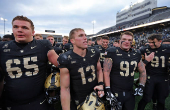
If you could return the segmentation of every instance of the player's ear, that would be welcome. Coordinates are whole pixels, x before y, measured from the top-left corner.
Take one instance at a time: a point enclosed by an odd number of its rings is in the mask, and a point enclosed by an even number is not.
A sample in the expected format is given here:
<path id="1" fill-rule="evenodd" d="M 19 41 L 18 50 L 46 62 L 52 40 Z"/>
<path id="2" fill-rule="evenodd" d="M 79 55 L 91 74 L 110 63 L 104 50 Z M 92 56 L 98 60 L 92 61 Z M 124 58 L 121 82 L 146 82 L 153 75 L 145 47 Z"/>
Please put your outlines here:
<path id="1" fill-rule="evenodd" d="M 32 36 L 34 36 L 35 31 L 32 31 Z"/>
<path id="2" fill-rule="evenodd" d="M 70 41 L 73 45 L 75 41 L 74 39 L 70 39 Z"/>

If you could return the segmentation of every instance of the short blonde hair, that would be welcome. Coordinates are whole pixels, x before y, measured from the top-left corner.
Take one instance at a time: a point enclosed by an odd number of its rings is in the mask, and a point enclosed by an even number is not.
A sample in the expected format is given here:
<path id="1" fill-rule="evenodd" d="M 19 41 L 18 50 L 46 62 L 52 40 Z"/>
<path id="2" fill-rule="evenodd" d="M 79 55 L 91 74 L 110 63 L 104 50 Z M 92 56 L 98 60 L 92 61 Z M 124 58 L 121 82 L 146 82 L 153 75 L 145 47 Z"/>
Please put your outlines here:
<path id="1" fill-rule="evenodd" d="M 69 39 L 73 39 L 75 37 L 72 35 L 76 34 L 74 33 L 81 30 L 84 31 L 84 29 L 80 28 L 75 28 L 71 30 L 69 34 Z"/>
<path id="2" fill-rule="evenodd" d="M 53 35 L 49 35 L 45 38 L 51 37 L 55 38 L 54 37 Z"/>
<path id="3" fill-rule="evenodd" d="M 36 34 L 33 36 L 41 36 L 39 37 L 43 38 L 41 34 Z"/>
<path id="4" fill-rule="evenodd" d="M 67 36 L 62 37 L 68 40 L 70 38 Z"/>

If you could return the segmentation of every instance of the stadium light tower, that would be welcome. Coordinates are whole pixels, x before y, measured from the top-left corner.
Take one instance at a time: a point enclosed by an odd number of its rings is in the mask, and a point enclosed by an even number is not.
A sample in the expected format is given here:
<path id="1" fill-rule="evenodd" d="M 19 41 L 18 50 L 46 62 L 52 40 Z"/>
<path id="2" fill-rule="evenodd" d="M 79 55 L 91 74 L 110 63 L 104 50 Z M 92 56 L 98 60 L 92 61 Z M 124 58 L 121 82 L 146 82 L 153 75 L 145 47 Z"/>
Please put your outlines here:
<path id="1" fill-rule="evenodd" d="M 93 36 L 94 34 L 94 24 L 97 22 L 94 20 L 92 21 L 93 27 Z"/>
<path id="2" fill-rule="evenodd" d="M 8 20 L 1 17 L 1 21 L 2 19 L 4 22 L 4 36 L 5 34 L 5 20 L 6 21 Z"/>

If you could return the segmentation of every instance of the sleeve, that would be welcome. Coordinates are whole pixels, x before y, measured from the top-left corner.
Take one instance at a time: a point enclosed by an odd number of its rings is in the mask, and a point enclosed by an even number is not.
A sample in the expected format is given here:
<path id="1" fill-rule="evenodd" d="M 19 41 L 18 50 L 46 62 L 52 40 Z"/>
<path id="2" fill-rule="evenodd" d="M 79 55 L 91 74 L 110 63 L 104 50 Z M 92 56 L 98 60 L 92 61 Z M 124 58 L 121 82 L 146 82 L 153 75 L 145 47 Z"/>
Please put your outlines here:
<path id="1" fill-rule="evenodd" d="M 68 63 L 69 63 L 67 55 L 64 53 L 62 54 L 61 54 L 57 60 L 59 65 L 58 67 L 61 68 L 68 68 Z"/>
<path id="2" fill-rule="evenodd" d="M 97 48 L 93 47 L 95 49 L 98 59 L 100 58 L 100 52 Z"/>
<path id="3" fill-rule="evenodd" d="M 143 56 L 145 54 L 144 50 L 146 49 L 143 47 L 140 49 L 140 52 Z"/>
<path id="4" fill-rule="evenodd" d="M 59 55 L 62 53 L 62 49 L 58 47 L 54 47 L 55 52 Z"/>
<path id="5" fill-rule="evenodd" d="M 142 56 L 141 52 L 142 51 L 138 50 L 137 51 L 139 57 L 138 61 L 139 63 L 142 58 L 143 60 Z"/>
<path id="6" fill-rule="evenodd" d="M 116 48 L 114 47 L 112 48 L 108 48 L 105 53 L 105 58 L 112 58 L 113 54 L 114 53 Z"/>
<path id="7" fill-rule="evenodd" d="M 45 42 L 45 46 L 47 50 L 48 51 L 54 49 L 51 44 L 49 40 L 44 40 Z"/>

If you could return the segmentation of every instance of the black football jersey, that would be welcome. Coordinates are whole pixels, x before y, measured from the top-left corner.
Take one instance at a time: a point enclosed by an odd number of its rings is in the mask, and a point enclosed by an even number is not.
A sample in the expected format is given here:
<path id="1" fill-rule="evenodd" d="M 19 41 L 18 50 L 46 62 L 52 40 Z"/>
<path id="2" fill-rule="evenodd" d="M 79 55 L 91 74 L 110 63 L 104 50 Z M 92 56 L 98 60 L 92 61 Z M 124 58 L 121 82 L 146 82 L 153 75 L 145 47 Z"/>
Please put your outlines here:
<path id="1" fill-rule="evenodd" d="M 62 43 L 58 43 L 57 42 L 56 47 L 58 47 L 62 49 L 62 53 L 66 52 L 65 51 L 65 45 L 62 44 Z"/>
<path id="2" fill-rule="evenodd" d="M 69 43 L 65 44 L 65 52 L 73 49 L 73 47 L 72 43 Z"/>
<path id="3" fill-rule="evenodd" d="M 5 91 L 5 99 L 7 100 L 7 104 L 11 105 L 15 105 L 19 103 L 27 103 L 33 100 L 39 96 L 44 93 L 44 84 L 46 76 L 46 70 L 48 59 L 47 54 L 49 50 L 53 49 L 50 42 L 47 40 L 35 40 L 34 38 L 34 40 L 26 44 L 16 43 L 18 42 L 12 41 L 4 42 L 0 42 L 0 67 L 2 68 L 2 72 L 5 73 L 5 81 L 6 83 L 4 87 Z"/>
<path id="4" fill-rule="evenodd" d="M 123 50 L 119 47 L 112 47 L 108 49 L 107 50 L 106 58 L 111 58 L 112 60 L 112 68 L 110 74 L 110 84 L 112 92 L 118 92 L 127 91 L 131 91 L 133 88 L 134 76 L 134 72 L 137 67 L 139 62 L 140 62 L 141 58 L 141 54 L 139 50 L 133 49 L 128 50 L 130 51 L 125 51 Z"/>
<path id="5" fill-rule="evenodd" d="M 97 47 L 100 51 L 100 60 L 101 66 L 103 69 L 103 65 L 105 57 L 105 53 L 107 49 L 104 48 L 100 45 L 96 46 L 96 49 Z M 109 47 L 108 46 L 108 48 L 109 48 Z"/>
<path id="6" fill-rule="evenodd" d="M 66 68 L 69 70 L 70 76 L 70 89 L 72 100 L 76 102 L 77 105 L 85 100 L 86 96 L 90 94 L 93 90 L 93 89 L 97 84 L 98 83 L 97 76 L 97 63 L 99 59 L 100 55 L 100 53 L 96 48 L 90 47 L 88 49 L 87 47 L 87 52 L 85 57 L 82 57 L 77 54 L 72 51 L 74 50 L 67 51 L 67 52 L 60 55 L 58 59 L 59 64 L 59 68 Z"/>
<path id="7" fill-rule="evenodd" d="M 54 46 L 55 47 L 53 47 L 55 51 L 59 56 L 62 52 L 62 49 L 58 47 Z"/>
<path id="8" fill-rule="evenodd" d="M 170 57 L 170 45 L 166 44 L 162 44 L 159 48 L 155 49 L 153 49 L 148 46 L 140 49 L 142 55 L 144 56 L 146 52 L 147 56 L 148 55 L 152 52 L 156 52 L 155 53 L 153 60 L 146 65 L 146 71 L 147 75 L 152 75 L 150 76 L 154 75 L 152 76 L 157 75 L 167 75 L 168 61 Z"/>
<path id="9" fill-rule="evenodd" d="M 0 68 L 0 82 L 3 80 L 4 76 L 3 72 L 2 72 Z"/>

